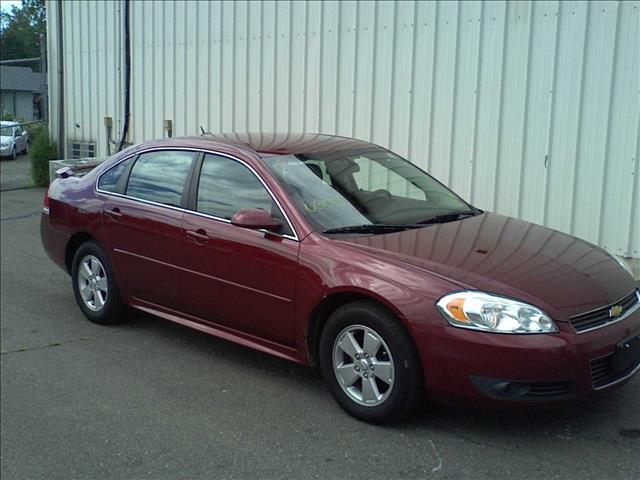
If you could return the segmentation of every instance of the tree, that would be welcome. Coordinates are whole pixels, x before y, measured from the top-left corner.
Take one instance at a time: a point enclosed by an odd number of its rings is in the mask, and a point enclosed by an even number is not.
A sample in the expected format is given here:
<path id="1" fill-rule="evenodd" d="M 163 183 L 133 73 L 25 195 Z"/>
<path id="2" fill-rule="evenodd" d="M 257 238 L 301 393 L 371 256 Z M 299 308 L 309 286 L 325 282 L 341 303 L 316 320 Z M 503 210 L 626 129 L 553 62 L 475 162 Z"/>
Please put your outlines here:
<path id="1" fill-rule="evenodd" d="M 40 57 L 40 35 L 46 36 L 46 0 L 22 0 L 22 7 L 13 6 L 10 12 L 0 12 L 0 60 L 36 57 Z M 33 67 L 38 68 L 37 61 Z"/>

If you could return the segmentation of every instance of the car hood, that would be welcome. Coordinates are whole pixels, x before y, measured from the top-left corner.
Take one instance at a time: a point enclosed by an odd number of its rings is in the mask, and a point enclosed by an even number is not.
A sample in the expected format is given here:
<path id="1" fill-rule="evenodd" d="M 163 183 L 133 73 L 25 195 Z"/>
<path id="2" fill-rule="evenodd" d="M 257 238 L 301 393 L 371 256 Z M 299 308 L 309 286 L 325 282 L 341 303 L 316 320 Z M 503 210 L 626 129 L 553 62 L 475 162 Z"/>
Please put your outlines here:
<path id="1" fill-rule="evenodd" d="M 3 143 L 9 142 L 13 137 L 11 136 L 0 136 L 0 141 Z"/>
<path id="2" fill-rule="evenodd" d="M 385 256 L 447 278 L 465 289 L 475 289 L 521 299 L 545 309 L 549 313 L 555 310 L 557 320 L 567 321 L 569 317 L 616 302 L 635 290 L 635 281 L 606 251 L 587 242 L 557 231 L 520 220 L 492 213 L 485 213 L 468 219 L 388 234 L 356 237 L 339 240 L 370 250 L 375 256 Z"/>

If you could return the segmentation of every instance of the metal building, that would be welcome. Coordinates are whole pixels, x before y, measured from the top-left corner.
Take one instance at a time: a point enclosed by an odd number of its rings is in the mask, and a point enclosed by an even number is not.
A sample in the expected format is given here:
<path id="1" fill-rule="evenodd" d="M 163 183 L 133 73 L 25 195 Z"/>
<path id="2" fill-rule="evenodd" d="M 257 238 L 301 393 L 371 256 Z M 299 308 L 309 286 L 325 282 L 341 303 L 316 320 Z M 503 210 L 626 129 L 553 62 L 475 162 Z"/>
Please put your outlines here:
<path id="1" fill-rule="evenodd" d="M 640 258 L 640 1 L 393 2 L 389 1 L 140 1 L 112 0 L 73 2 L 48 1 L 48 55 L 52 134 L 65 146 L 67 156 L 79 151 L 107 154 L 104 117 L 113 117 L 115 138 L 123 129 L 126 88 L 126 12 L 129 8 L 131 74 L 129 143 L 165 136 L 169 124 L 173 135 L 196 134 L 200 131 L 281 131 L 334 133 L 370 140 L 402 154 L 481 208 L 529 220 L 584 238 L 620 256 Z"/>

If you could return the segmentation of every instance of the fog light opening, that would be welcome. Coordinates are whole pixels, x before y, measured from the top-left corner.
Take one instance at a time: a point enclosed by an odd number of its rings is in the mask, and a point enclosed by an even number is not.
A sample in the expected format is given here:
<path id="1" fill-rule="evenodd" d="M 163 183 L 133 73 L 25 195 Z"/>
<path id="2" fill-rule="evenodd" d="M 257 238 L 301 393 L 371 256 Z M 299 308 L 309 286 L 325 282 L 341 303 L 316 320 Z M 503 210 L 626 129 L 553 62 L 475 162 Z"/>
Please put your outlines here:
<path id="1" fill-rule="evenodd" d="M 522 397 L 526 395 L 530 392 L 531 388 L 529 384 L 512 382 L 500 382 L 493 385 L 493 390 L 500 396 L 507 398 L 515 398 Z"/>

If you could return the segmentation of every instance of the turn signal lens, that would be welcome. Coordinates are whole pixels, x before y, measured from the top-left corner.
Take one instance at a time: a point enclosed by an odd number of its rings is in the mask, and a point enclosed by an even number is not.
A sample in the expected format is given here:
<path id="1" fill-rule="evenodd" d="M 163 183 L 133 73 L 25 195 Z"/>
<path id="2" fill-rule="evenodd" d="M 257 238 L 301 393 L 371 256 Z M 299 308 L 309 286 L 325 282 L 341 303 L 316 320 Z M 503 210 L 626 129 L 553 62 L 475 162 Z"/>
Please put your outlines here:
<path id="1" fill-rule="evenodd" d="M 465 316 L 463 308 L 464 307 L 465 299 L 463 298 L 455 298 L 448 302 L 445 307 L 450 314 L 456 319 L 462 322 L 468 323 L 469 319 Z"/>
<path id="2" fill-rule="evenodd" d="M 550 333 L 559 331 L 549 316 L 536 307 L 519 301 L 482 292 L 470 291 L 451 293 L 443 297 L 436 303 L 438 309 L 452 326 L 496 333 Z"/>

